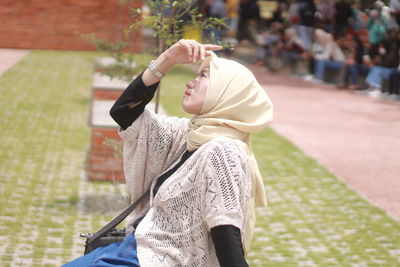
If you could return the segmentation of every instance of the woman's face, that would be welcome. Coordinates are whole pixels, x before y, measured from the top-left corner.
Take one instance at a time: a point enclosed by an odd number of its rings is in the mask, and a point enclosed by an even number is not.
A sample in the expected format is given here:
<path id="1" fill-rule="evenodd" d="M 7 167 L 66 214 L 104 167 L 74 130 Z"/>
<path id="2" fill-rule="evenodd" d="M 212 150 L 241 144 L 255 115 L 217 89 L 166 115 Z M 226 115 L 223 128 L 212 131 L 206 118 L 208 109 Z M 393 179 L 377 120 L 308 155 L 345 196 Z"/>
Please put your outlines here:
<path id="1" fill-rule="evenodd" d="M 209 67 L 206 67 L 198 73 L 195 79 L 187 82 L 186 85 L 187 88 L 184 93 L 182 104 L 183 109 L 190 114 L 200 114 L 201 110 L 203 106 L 209 82 L 210 73 L 209 71 Z"/>

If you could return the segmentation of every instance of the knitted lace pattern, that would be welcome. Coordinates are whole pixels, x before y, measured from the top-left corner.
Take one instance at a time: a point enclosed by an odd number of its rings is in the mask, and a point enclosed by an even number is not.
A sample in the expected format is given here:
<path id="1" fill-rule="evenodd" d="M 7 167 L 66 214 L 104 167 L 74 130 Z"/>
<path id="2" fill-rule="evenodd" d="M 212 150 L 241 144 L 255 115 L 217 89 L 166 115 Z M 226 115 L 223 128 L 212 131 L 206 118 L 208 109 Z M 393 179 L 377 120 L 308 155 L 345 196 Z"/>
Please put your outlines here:
<path id="1" fill-rule="evenodd" d="M 241 229 L 243 240 L 247 208 L 249 200 L 251 185 L 250 174 L 247 155 L 243 152 L 234 140 L 226 137 L 218 137 L 204 144 L 175 172 L 163 183 L 155 197 L 152 196 L 133 212 L 134 217 L 128 228 L 128 232 L 133 231 L 131 224 L 139 217 L 145 215 L 135 231 L 139 261 L 141 266 L 191 266 L 195 267 L 219 266 L 210 232 L 211 228 L 221 225 L 232 225 Z M 155 114 L 146 109 L 143 114 L 128 128 L 124 131 L 120 131 L 120 135 L 124 142 L 124 169 L 129 193 L 134 201 L 155 184 L 156 178 L 173 166 L 180 160 L 180 156 L 186 151 L 186 137 L 189 120 Z"/>

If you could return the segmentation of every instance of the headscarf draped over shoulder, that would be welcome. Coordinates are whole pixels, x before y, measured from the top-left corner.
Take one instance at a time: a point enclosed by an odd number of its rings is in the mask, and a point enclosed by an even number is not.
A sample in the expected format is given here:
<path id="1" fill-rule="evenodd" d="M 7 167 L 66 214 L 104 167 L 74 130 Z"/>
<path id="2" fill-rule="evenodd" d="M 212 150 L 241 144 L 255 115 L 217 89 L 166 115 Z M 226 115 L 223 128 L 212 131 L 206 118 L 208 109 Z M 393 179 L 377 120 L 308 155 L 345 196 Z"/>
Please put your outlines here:
<path id="1" fill-rule="evenodd" d="M 259 84 L 251 71 L 237 62 L 231 60 L 220 58 L 211 51 L 211 56 L 207 57 L 200 66 L 200 70 L 209 67 L 210 71 L 209 83 L 203 106 L 199 115 L 195 115 L 190 121 L 189 126 L 189 132 L 187 138 L 187 147 L 189 151 L 194 151 L 203 144 L 219 136 L 223 136 L 231 138 L 235 140 L 249 156 L 249 164 L 252 176 L 252 181 L 251 200 L 249 204 L 249 216 L 246 221 L 246 229 L 244 229 L 244 248 L 247 253 L 250 247 L 255 221 L 255 206 L 260 207 L 268 205 L 267 204 L 263 181 L 255 158 L 250 143 L 250 134 L 261 132 L 273 118 L 273 107 L 271 102 L 265 91 Z"/>

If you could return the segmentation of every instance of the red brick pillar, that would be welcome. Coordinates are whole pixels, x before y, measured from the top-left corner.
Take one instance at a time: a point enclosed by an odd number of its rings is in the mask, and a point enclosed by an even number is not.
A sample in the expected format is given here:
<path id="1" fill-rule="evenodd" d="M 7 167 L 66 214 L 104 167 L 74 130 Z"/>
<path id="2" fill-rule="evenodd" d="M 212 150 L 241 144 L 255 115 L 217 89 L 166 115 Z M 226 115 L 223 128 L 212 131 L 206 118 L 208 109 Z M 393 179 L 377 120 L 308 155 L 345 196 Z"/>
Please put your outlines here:
<path id="1" fill-rule="evenodd" d="M 129 82 L 110 78 L 95 71 L 92 90 L 91 113 L 90 123 L 91 129 L 91 145 L 88 157 L 88 180 L 124 181 L 122 158 L 122 142 L 118 134 L 118 126 L 109 115 L 109 111 L 114 103 L 129 84 Z M 97 60 L 96 69 L 99 70 L 104 62 L 110 63 L 110 58 L 102 58 Z M 119 145 L 112 147 L 108 144 L 111 142 Z M 118 151 L 115 151 L 116 147 Z"/>

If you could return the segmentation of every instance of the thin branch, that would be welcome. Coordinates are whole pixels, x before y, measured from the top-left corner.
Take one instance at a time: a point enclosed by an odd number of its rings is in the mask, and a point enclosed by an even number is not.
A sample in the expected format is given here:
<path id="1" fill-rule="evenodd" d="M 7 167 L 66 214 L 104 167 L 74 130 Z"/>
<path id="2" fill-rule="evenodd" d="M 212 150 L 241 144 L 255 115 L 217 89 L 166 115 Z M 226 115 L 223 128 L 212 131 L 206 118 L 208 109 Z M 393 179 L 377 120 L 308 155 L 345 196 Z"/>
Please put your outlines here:
<path id="1" fill-rule="evenodd" d="M 174 17 L 176 8 L 174 7 L 173 6 L 173 1 L 175 0 L 169 0 L 170 6 L 170 11 L 168 25 L 169 23 L 168 27 L 169 25 L 168 29 L 168 33 L 172 33 L 173 31 L 174 21 Z M 165 49 L 165 44 L 164 47 Z"/>
<path id="2" fill-rule="evenodd" d="M 200 0 L 193 0 L 195 1 L 191 1 L 189 5 L 183 12 L 178 15 L 177 16 L 177 20 L 179 19 L 191 9 L 195 3 L 196 3 Z"/>

